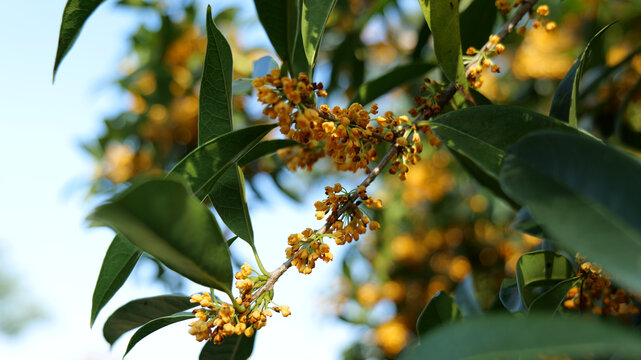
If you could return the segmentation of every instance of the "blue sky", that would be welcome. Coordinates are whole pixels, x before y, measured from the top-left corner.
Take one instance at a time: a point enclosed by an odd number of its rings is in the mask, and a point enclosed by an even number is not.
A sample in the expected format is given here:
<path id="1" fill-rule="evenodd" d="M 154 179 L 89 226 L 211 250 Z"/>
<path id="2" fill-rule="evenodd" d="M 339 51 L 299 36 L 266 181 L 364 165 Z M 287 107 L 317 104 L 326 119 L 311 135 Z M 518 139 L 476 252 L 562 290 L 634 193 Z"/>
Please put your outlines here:
<path id="1" fill-rule="evenodd" d="M 101 328 L 108 314 L 124 303 L 135 298 L 161 294 L 163 290 L 138 278 L 132 278 L 105 308 L 93 329 L 89 328 L 90 300 L 102 259 L 113 235 L 112 230 L 101 228 L 87 229 L 84 219 L 93 206 L 84 199 L 87 183 L 93 172 L 92 160 L 78 147 L 81 141 L 92 138 L 100 129 L 101 119 L 125 107 L 127 102 L 110 82 L 114 79 L 119 61 L 125 56 L 127 35 L 135 29 L 141 20 L 136 14 L 116 9 L 112 0 L 101 6 L 89 20 L 74 47 L 61 66 L 55 84 L 52 84 L 52 69 L 64 0 L 4 1 L 0 15 L 0 158 L 3 168 L 0 177 L 0 267 L 14 276 L 23 292 L 11 308 L 21 312 L 22 301 L 38 303 L 46 318 L 33 324 L 17 337 L 0 336 L 0 357 L 6 359 L 32 359 L 46 354 L 47 359 L 120 359 L 126 346 L 128 336 L 111 349 L 102 338 Z M 304 352 L 307 359 L 337 358 L 343 348 L 359 335 L 356 330 L 327 316 L 328 307 L 321 304 L 339 271 L 338 261 L 317 267 L 311 277 L 289 271 L 277 285 L 275 301 L 291 305 L 293 315 L 286 319 L 275 317 L 258 335 L 255 354 L 267 354 L 253 358 L 275 357 L 290 358 Z M 274 197 L 275 208 L 258 205 L 252 208 L 257 245 L 268 268 L 275 268 L 283 261 L 287 235 L 318 224 L 313 219 L 313 200 L 322 197 L 322 189 L 314 189 L 305 203 L 297 206 L 278 196 Z M 186 322 L 157 332 L 144 340 L 128 355 L 128 359 L 196 359 L 202 345 L 187 334 Z M 248 251 L 235 244 L 238 251 L 248 256 Z M 197 287 L 190 287 L 191 292 L 203 291 Z"/>

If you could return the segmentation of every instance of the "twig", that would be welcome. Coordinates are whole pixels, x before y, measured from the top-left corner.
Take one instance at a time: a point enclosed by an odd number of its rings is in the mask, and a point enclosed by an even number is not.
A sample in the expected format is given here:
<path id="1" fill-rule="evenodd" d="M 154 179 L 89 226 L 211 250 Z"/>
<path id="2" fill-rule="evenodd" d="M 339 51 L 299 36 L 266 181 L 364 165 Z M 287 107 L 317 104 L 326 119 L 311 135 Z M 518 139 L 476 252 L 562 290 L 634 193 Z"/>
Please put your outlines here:
<path id="1" fill-rule="evenodd" d="M 496 35 L 502 40 L 510 33 L 521 19 L 534 5 L 539 0 L 525 0 L 521 4 L 513 16 L 501 29 Z M 360 186 L 368 187 L 394 157 L 397 153 L 399 148 L 396 144 L 393 144 L 380 161 L 371 171 L 365 179 L 361 182 Z M 266 282 L 252 297 L 257 298 L 263 293 L 272 290 L 275 284 L 278 280 L 292 265 L 292 261 L 295 257 L 291 257 L 271 273 Z M 442 108 L 446 106 L 460 87 L 454 83 L 450 83 L 443 88 L 438 104 Z M 342 214 L 358 197 L 358 194 L 354 193 L 350 197 L 346 205 L 339 209 L 338 216 Z M 323 234 L 330 228 L 331 224 L 328 220 L 316 233 Z M 466 68 L 466 73 L 471 69 L 472 65 L 480 59 L 480 51 Z M 494 45 L 488 41 L 483 47 L 481 51 L 493 49 Z M 417 116 L 416 121 L 421 120 L 423 114 L 422 113 Z"/>

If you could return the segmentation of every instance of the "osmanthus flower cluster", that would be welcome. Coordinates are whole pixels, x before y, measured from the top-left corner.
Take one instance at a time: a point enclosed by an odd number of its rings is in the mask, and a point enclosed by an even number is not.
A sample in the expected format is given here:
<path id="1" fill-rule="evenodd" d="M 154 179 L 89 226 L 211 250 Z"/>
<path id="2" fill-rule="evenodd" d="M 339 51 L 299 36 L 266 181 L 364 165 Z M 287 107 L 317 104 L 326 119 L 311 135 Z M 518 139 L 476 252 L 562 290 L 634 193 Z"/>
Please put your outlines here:
<path id="1" fill-rule="evenodd" d="M 333 260 L 333 255 L 330 251 L 330 246 L 322 240 L 329 237 L 334 239 L 337 246 L 359 240 L 360 236 L 366 233 L 368 227 L 372 231 L 379 229 L 380 224 L 366 216 L 358 206 L 362 201 L 368 208 L 382 209 L 382 200 L 374 199 L 367 195 L 365 186 L 360 186 L 355 190 L 349 192 L 344 189 L 341 184 L 337 183 L 332 187 L 325 187 L 326 199 L 315 203 L 317 221 L 320 220 L 330 213 L 326 223 L 330 224 L 326 233 L 308 228 L 302 232 L 290 235 L 288 239 L 288 247 L 285 252 L 287 257 L 293 259 L 291 264 L 304 274 L 310 274 L 315 266 L 316 260 L 320 259 L 326 262 Z M 355 192 L 360 202 L 352 204 L 350 199 Z"/>
<path id="2" fill-rule="evenodd" d="M 623 289 L 614 287 L 609 278 L 604 274 L 599 266 L 589 262 L 581 262 L 578 269 L 577 274 L 580 279 L 577 284 L 570 289 L 566 295 L 566 299 L 563 304 L 565 308 L 582 311 L 590 309 L 594 315 L 611 316 L 616 317 L 624 321 L 629 321 L 630 316 L 639 314 L 639 309 L 635 304 L 635 297 L 631 294 Z M 577 258 L 578 262 L 585 259 Z"/>
<path id="3" fill-rule="evenodd" d="M 477 89 L 481 87 L 483 83 L 483 79 L 480 74 L 487 68 L 493 73 L 500 73 L 500 66 L 493 61 L 494 57 L 501 54 L 505 51 L 505 46 L 501 42 L 501 37 L 497 34 L 490 35 L 487 43 L 479 50 L 472 46 L 468 47 L 465 52 L 464 61 L 466 65 L 466 76 L 470 85 Z M 531 25 L 534 29 L 543 28 L 547 31 L 550 32 L 556 29 L 556 23 L 545 18 L 550 12 L 548 5 L 541 5 L 536 8 L 535 14 L 531 13 L 530 18 L 536 18 Z M 495 6 L 505 14 L 509 13 L 511 8 L 515 8 L 522 4 L 522 0 L 515 0 L 512 6 L 507 0 L 496 0 Z M 521 35 L 525 35 L 527 29 L 526 25 L 518 27 L 516 32 Z"/>
<path id="4" fill-rule="evenodd" d="M 272 305 L 273 292 L 265 292 L 256 297 L 254 295 L 255 291 L 264 285 L 267 279 L 267 275 L 259 275 L 251 276 L 254 272 L 249 264 L 245 263 L 235 275 L 236 281 L 236 286 L 240 292 L 240 297 L 236 298 L 234 305 L 223 302 L 209 293 L 205 292 L 192 295 L 191 303 L 199 303 L 201 307 L 193 311 L 197 320 L 189 324 L 189 333 L 195 336 L 197 341 L 210 340 L 217 344 L 222 343 L 226 337 L 234 335 L 244 335 L 250 337 L 258 330 L 266 325 L 267 318 L 272 316 L 272 310 L 281 313 L 285 318 L 291 314 L 288 305 Z"/>
<path id="5" fill-rule="evenodd" d="M 258 91 L 258 100 L 265 105 L 263 113 L 273 119 L 278 119 L 278 124 L 283 135 L 302 144 L 301 146 L 281 151 L 280 155 L 285 158 L 289 169 L 294 170 L 298 168 L 310 170 L 317 161 L 324 157 L 330 157 L 338 170 L 354 172 L 361 169 L 368 173 L 370 162 L 377 160 L 376 146 L 384 141 L 395 143 L 399 146 L 408 148 L 407 152 L 414 154 L 422 150 L 416 147 L 410 150 L 407 138 L 412 132 L 405 131 L 412 126 L 406 115 L 397 116 L 389 110 L 378 117 L 378 107 L 375 103 L 368 111 L 360 104 L 354 103 L 345 109 L 335 105 L 332 109 L 327 105 L 316 106 L 316 95 L 320 98 L 328 96 L 321 83 L 312 83 L 306 74 L 300 72 L 298 79 L 280 76 L 279 69 L 273 69 L 269 75 L 255 78 L 252 84 Z M 417 133 L 411 140 L 421 142 Z"/>

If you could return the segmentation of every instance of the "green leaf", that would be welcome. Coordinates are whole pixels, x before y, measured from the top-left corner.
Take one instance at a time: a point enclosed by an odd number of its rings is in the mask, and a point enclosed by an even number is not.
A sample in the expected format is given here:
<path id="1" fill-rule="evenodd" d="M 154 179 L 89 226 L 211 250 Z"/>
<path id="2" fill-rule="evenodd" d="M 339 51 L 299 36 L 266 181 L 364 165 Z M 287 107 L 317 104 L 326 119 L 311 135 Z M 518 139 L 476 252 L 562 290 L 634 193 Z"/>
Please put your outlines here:
<path id="1" fill-rule="evenodd" d="M 129 331 L 145 324 L 154 319 L 174 314 L 194 307 L 198 305 L 190 302 L 190 297 L 174 295 L 164 295 L 139 299 L 131 301 L 118 309 L 108 318 L 103 327 L 103 335 L 109 344 L 113 345 L 115 341 L 125 333 Z"/>
<path id="2" fill-rule="evenodd" d="M 467 87 L 467 83 L 463 61 L 461 46 L 461 39 L 459 21 L 459 0 L 419 0 L 424 16 L 433 34 L 435 54 L 444 73 L 450 82 L 456 82 L 462 86 Z"/>
<path id="3" fill-rule="evenodd" d="M 553 286 L 562 281 L 574 276 L 574 268 L 568 259 L 562 255 L 552 251 L 539 250 L 527 253 L 522 255 L 517 262 L 516 267 L 516 280 L 521 298 L 524 303 L 525 307 L 529 307 L 536 296 L 535 288 L 549 286 Z"/>
<path id="4" fill-rule="evenodd" d="M 254 4 L 257 12 L 258 17 L 270 41 L 276 52 L 283 62 L 288 61 L 289 59 L 288 42 L 288 36 L 287 27 L 282 25 L 287 23 L 288 11 L 288 1 L 254 0 Z"/>
<path id="5" fill-rule="evenodd" d="M 128 343 L 127 348 L 123 357 L 127 355 L 132 348 L 140 341 L 148 335 L 166 326 L 182 321 L 194 319 L 194 315 L 190 313 L 185 314 L 168 316 L 156 318 L 146 323 L 135 332 Z"/>
<path id="6" fill-rule="evenodd" d="M 544 232 L 543 230 L 532 216 L 530 212 L 523 206 L 517 213 L 515 217 L 512 221 L 510 225 L 510 230 L 517 231 L 533 236 L 545 239 L 549 238 Z"/>
<path id="7" fill-rule="evenodd" d="M 238 165 L 234 165 L 227 169 L 214 184 L 209 197 L 219 216 L 232 232 L 253 246 L 254 242 L 253 235 L 253 231 L 245 195 L 245 182 L 242 170 Z"/>
<path id="8" fill-rule="evenodd" d="M 501 286 L 499 292 L 499 298 L 504 307 L 511 313 L 522 312 L 526 310 L 522 301 L 517 282 L 515 279 L 507 278 L 502 281 Z"/>
<path id="9" fill-rule="evenodd" d="M 211 212 L 199 202 L 182 182 L 172 179 L 156 179 L 152 178 L 134 184 L 105 204 L 95 209 L 89 218 L 97 220 L 121 233 L 142 250 L 155 257 L 171 269 L 199 284 L 228 292 L 233 278 L 229 251 L 220 229 Z"/>
<path id="10" fill-rule="evenodd" d="M 208 141 L 232 130 L 232 88 L 233 60 L 230 47 L 225 38 L 212 20 L 211 6 L 208 6 L 206 23 L 207 33 L 207 44 L 200 90 L 199 105 L 198 134 L 198 142 L 200 146 Z"/>
<path id="11" fill-rule="evenodd" d="M 473 161 L 457 152 L 451 151 L 452 155 L 456 158 L 458 162 L 464 169 L 464 170 L 483 186 L 490 190 L 495 196 L 505 201 L 505 203 L 514 209 L 518 209 L 520 207 L 516 203 L 505 194 L 501 188 L 497 178 L 488 174 Z"/>
<path id="12" fill-rule="evenodd" d="M 458 284 L 453 293 L 454 299 L 464 317 L 479 315 L 483 313 L 482 308 L 478 300 L 476 293 L 473 276 L 469 274 Z"/>
<path id="13" fill-rule="evenodd" d="M 641 337 L 635 332 L 621 326 L 592 319 L 573 317 L 566 318 L 547 316 L 516 317 L 509 315 L 478 317 L 440 327 L 420 339 L 420 345 L 406 353 L 401 359 L 405 360 L 424 359 L 436 360 L 469 359 L 479 360 L 514 359 L 538 359 L 555 355 L 576 358 L 592 358 L 593 356 L 605 358 L 615 353 L 624 358 L 635 359 L 641 358 Z"/>
<path id="14" fill-rule="evenodd" d="M 80 32 L 84 24 L 89 17 L 104 0 L 68 0 L 63 13 L 60 31 L 56 56 L 54 64 L 53 77 L 54 79 L 59 66 L 63 59 L 72 47 Z"/>
<path id="15" fill-rule="evenodd" d="M 470 159 L 491 177 L 498 178 L 501 162 L 507 148 L 525 135 L 531 132 L 544 129 L 558 129 L 578 133 L 580 132 L 555 119 L 535 112 L 511 106 L 486 105 L 472 107 L 450 112 L 440 116 L 430 122 L 430 126 L 437 136 L 451 149 Z"/>
<path id="16" fill-rule="evenodd" d="M 418 61 L 409 64 L 401 65 L 391 70 L 385 74 L 377 78 L 367 81 L 358 88 L 356 95 L 352 102 L 357 102 L 362 104 L 366 104 L 387 93 L 393 89 L 407 82 L 415 79 L 423 75 L 434 67 L 433 63 Z"/>
<path id="17" fill-rule="evenodd" d="M 492 35 L 498 12 L 492 0 L 473 0 L 467 8 L 460 13 L 460 27 L 462 48 L 465 49 L 470 46 L 474 46 L 479 49 L 485 44 L 490 33 Z"/>
<path id="18" fill-rule="evenodd" d="M 256 160 L 264 156 L 274 153 L 279 150 L 288 147 L 300 145 L 301 144 L 293 140 L 283 139 L 274 139 L 272 140 L 267 140 L 260 142 L 253 148 L 248 152 L 238 161 L 238 165 L 243 167 Z"/>
<path id="19" fill-rule="evenodd" d="M 419 336 L 424 334 L 439 326 L 463 317 L 458 307 L 451 297 L 446 292 L 439 291 L 432 297 L 419 316 L 417 322 L 417 333 Z"/>
<path id="20" fill-rule="evenodd" d="M 221 176 L 224 171 L 239 160 L 250 150 L 272 129 L 277 125 L 274 124 L 267 124 L 263 125 L 258 125 L 230 132 L 220 136 L 200 146 L 185 157 L 172 169 L 171 173 L 179 174 L 187 180 L 189 186 L 199 199 L 203 199 L 211 190 L 216 180 Z"/>
<path id="21" fill-rule="evenodd" d="M 541 311 L 548 312 L 556 312 L 563 302 L 568 292 L 578 280 L 577 276 L 569 279 L 559 282 L 551 288 L 534 299 L 529 307 L 528 312 Z"/>
<path id="22" fill-rule="evenodd" d="M 317 54 L 326 25 L 333 7 L 335 6 L 336 0 L 302 0 L 301 34 L 303 46 L 306 56 L 308 64 L 314 65 L 315 63 Z"/>
<path id="23" fill-rule="evenodd" d="M 578 251 L 603 267 L 609 274 L 614 275 L 614 281 L 637 293 L 641 293 L 641 281 L 638 275 L 641 271 L 641 221 L 641 188 L 637 185 L 641 179 L 641 163 L 631 157 L 595 140 L 582 136 L 546 131 L 529 135 L 514 145 L 506 154 L 500 177 L 501 185 L 506 193 L 520 203 L 527 207 L 553 241 L 571 251 Z"/>
<path id="24" fill-rule="evenodd" d="M 121 234 L 117 234 L 108 249 L 102 264 L 101 268 L 93 294 L 90 324 L 93 325 L 97 316 L 100 311 L 124 283 L 132 271 L 136 264 L 142 253 L 137 247 L 132 244 Z"/>
<path id="25" fill-rule="evenodd" d="M 265 30 L 272 45 L 283 62 L 286 63 L 289 71 L 292 76 L 297 76 L 299 72 L 309 72 L 309 67 L 303 45 L 302 37 L 300 33 L 300 15 L 302 8 L 299 4 L 299 0 L 284 0 L 280 1 L 262 0 L 254 0 L 255 5 L 259 19 Z"/>
<path id="26" fill-rule="evenodd" d="M 221 344 L 215 344 L 210 341 L 207 342 L 200 353 L 199 360 L 245 360 L 250 357 L 253 350 L 256 334 L 248 338 L 243 335 L 232 335 Z"/>
<path id="27" fill-rule="evenodd" d="M 584 66 L 589 56 L 591 44 L 596 39 L 607 29 L 614 24 L 609 24 L 596 33 L 587 44 L 584 49 L 559 85 L 554 95 L 550 111 L 550 116 L 554 117 L 568 123 L 573 127 L 577 127 L 577 99 Z"/>

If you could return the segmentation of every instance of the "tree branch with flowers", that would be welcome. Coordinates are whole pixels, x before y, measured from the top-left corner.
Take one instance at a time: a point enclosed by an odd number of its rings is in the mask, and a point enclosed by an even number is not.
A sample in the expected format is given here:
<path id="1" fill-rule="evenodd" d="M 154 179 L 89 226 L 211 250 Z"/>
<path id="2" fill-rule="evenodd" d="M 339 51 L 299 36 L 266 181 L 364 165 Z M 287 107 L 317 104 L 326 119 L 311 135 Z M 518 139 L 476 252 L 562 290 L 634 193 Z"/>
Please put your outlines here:
<path id="1" fill-rule="evenodd" d="M 111 314 L 104 327 L 105 338 L 112 344 L 129 330 L 138 329 L 130 340 L 127 352 L 150 333 L 176 322 L 190 320 L 188 331 L 198 342 L 206 341 L 200 358 L 247 359 L 252 353 L 254 336 L 276 312 L 287 318 L 292 313 L 288 305 L 275 303 L 275 284 L 293 266 L 303 275 L 311 274 L 318 260 L 328 263 L 335 259 L 330 248 L 354 242 L 385 226 L 366 211 L 384 209 L 383 201 L 370 194 L 369 187 L 385 170 L 403 183 L 423 157 L 424 145 L 449 150 L 469 175 L 515 211 L 512 229 L 544 239 L 539 249 L 521 255 L 515 265 L 515 279 L 505 278 L 486 317 L 472 317 L 461 294 L 434 293 L 418 318 L 414 344 L 405 346 L 401 359 L 533 356 L 640 356 L 639 337 L 624 324 L 637 323 L 641 240 L 638 206 L 641 194 L 629 179 L 638 179 L 641 169 L 638 160 L 602 139 L 577 127 L 581 82 L 591 47 L 610 25 L 596 32 L 558 86 L 551 100 L 550 116 L 518 107 L 494 104 L 477 90 L 483 87 L 482 72 L 500 73 L 499 60 L 508 37 L 532 31 L 556 32 L 557 22 L 548 19 L 551 7 L 536 0 L 497 1 L 489 10 L 507 16 L 481 47 L 463 49 L 462 28 L 475 25 L 461 23 L 464 12 L 459 1 L 419 0 L 431 38 L 438 71 L 423 79 L 407 116 L 355 102 L 345 107 L 321 103 L 331 92 L 313 77 L 321 41 L 337 0 L 289 0 L 278 2 L 254 0 L 259 19 L 280 61 L 249 80 L 265 117 L 262 123 L 234 130 L 233 96 L 237 93 L 231 47 L 207 8 L 206 25 L 207 40 L 198 105 L 197 146 L 178 160 L 165 176 L 142 176 L 131 180 L 128 186 L 98 208 L 89 217 L 94 223 L 112 228 L 117 234 L 106 253 L 93 296 L 91 322 L 127 279 L 143 253 L 206 289 L 190 296 L 167 295 L 134 300 Z M 339 183 L 325 187 L 326 198 L 314 202 L 316 220 L 326 220 L 320 229 L 307 228 L 288 236 L 284 263 L 270 272 L 265 268 L 256 248 L 245 192 L 244 166 L 276 152 L 289 170 L 310 170 L 325 157 L 337 171 L 362 173 L 365 177 L 355 189 L 347 189 Z M 102 3 L 68 0 L 63 16 L 54 74 L 90 14 Z M 258 270 L 245 263 L 234 273 L 229 245 L 239 238 L 253 249 Z M 585 320 L 589 308 L 595 317 L 618 317 L 622 324 Z M 234 236 L 227 240 L 209 204 Z M 402 348 L 391 346 L 383 347 L 385 357 L 396 356 Z M 276 128 L 281 138 L 263 140 Z"/>

